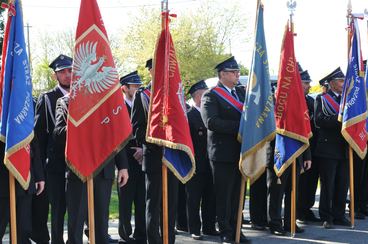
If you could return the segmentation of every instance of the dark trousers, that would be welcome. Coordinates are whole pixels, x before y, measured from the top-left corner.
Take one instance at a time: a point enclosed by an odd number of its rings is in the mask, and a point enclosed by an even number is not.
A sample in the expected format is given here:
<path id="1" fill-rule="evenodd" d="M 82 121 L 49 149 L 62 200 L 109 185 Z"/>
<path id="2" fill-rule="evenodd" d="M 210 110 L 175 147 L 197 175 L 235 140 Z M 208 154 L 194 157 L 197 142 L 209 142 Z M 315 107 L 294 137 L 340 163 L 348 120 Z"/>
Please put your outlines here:
<path id="1" fill-rule="evenodd" d="M 302 219 L 306 217 L 306 215 L 310 214 L 312 208 L 315 202 L 315 197 L 318 184 L 319 173 L 318 168 L 319 161 L 315 158 L 312 159 L 312 164 L 311 168 L 300 175 L 299 180 L 298 190 L 297 207 L 298 205 L 297 212 L 297 217 Z"/>
<path id="2" fill-rule="evenodd" d="M 161 210 L 162 204 L 162 176 L 161 172 L 146 172 L 146 222 L 147 240 L 149 244 L 162 244 L 162 238 L 159 229 L 160 223 L 160 219 L 162 219 L 162 214 Z M 175 219 L 176 215 L 177 201 L 178 181 L 176 177 L 168 170 L 167 178 L 168 182 L 168 225 L 169 243 L 171 244 L 175 243 Z"/>
<path id="3" fill-rule="evenodd" d="M 250 198 L 249 202 L 250 214 L 250 219 L 252 223 L 261 226 L 266 226 L 267 224 L 267 172 L 265 169 L 265 171 L 250 187 Z"/>
<path id="4" fill-rule="evenodd" d="M 59 173 L 54 173 L 48 172 L 47 177 L 47 184 L 48 196 L 51 207 L 51 244 L 64 244 L 63 234 L 64 230 L 64 219 L 66 212 L 66 200 L 65 187 L 66 189 L 65 172 Z"/>
<path id="5" fill-rule="evenodd" d="M 45 190 L 39 195 L 33 195 L 32 198 L 32 231 L 31 238 L 34 242 L 39 243 L 48 243 L 50 239 L 48 227 L 47 225 L 49 209 L 49 202 L 48 197 L 47 190 L 45 187 Z"/>
<path id="6" fill-rule="evenodd" d="M 365 212 L 366 210 L 367 198 L 366 194 L 365 194 L 368 182 L 367 171 L 367 156 L 362 160 L 355 152 L 354 154 L 354 189 L 355 211 L 358 212 Z"/>
<path id="7" fill-rule="evenodd" d="M 180 182 L 178 184 L 178 191 L 177 210 L 176 225 L 178 229 L 184 230 L 188 230 L 187 211 L 186 212 L 187 206 L 187 198 L 185 189 L 185 185 Z"/>
<path id="8" fill-rule="evenodd" d="M 88 215 L 88 205 L 87 184 L 74 177 L 72 179 L 68 179 L 67 186 L 68 219 L 68 244 L 83 244 L 83 228 Z M 93 179 L 94 197 L 94 206 L 95 228 L 95 239 L 97 244 L 108 244 L 108 228 L 109 208 L 113 179 L 106 179 L 102 177 L 103 171 Z"/>
<path id="9" fill-rule="evenodd" d="M 292 181 L 292 165 L 290 165 L 284 172 L 280 177 L 277 177 L 275 172 L 273 168 L 268 168 L 268 174 L 269 196 L 269 215 L 270 219 L 269 223 L 270 227 L 280 227 L 284 224 L 285 226 L 290 226 L 291 197 Z M 284 198 L 284 223 L 282 221 L 282 215 L 281 217 L 282 209 L 282 204 Z M 300 168 L 297 163 L 297 168 L 296 189 L 298 185 L 298 176 Z"/>
<path id="10" fill-rule="evenodd" d="M 31 243 L 29 239 L 31 235 L 32 230 L 31 219 L 31 213 L 32 195 L 24 194 L 26 195 L 18 196 L 16 198 L 16 211 L 17 233 L 17 243 L 22 244 L 29 244 Z M 11 229 L 10 222 L 10 214 L 9 197 L 1 197 L 0 200 L 0 244 L 2 244 L 2 239 L 5 233 L 6 227 L 9 223 Z M 10 238 L 10 233 L 9 236 Z"/>
<path id="11" fill-rule="evenodd" d="M 211 165 L 213 170 L 214 180 L 214 186 L 216 193 L 216 211 L 217 219 L 219 227 L 220 234 L 223 236 L 234 236 L 236 230 L 237 214 L 239 202 L 241 177 L 238 165 L 238 162 L 225 162 L 211 161 Z"/>
<path id="12" fill-rule="evenodd" d="M 347 160 L 340 160 L 324 158 L 319 158 L 319 167 L 321 188 L 320 199 L 319 212 L 321 220 L 330 222 L 336 219 L 342 219 L 345 215 L 346 200 L 348 188 L 349 171 L 348 162 Z"/>
<path id="13" fill-rule="evenodd" d="M 135 227 L 133 237 L 138 240 L 146 240 L 145 211 L 145 175 L 143 171 L 138 168 L 134 168 L 131 166 L 129 170 L 129 179 L 126 185 L 120 188 L 117 185 L 119 196 L 119 236 L 124 240 L 128 240 L 132 232 L 131 220 L 132 214 L 132 206 L 134 202 L 134 211 Z"/>
<path id="14" fill-rule="evenodd" d="M 195 234 L 199 235 L 201 230 L 201 224 L 203 232 L 213 232 L 215 229 L 216 213 L 215 194 L 213 184 L 213 178 L 211 172 L 207 172 L 203 173 L 198 173 L 193 176 L 186 184 L 187 205 L 187 209 L 189 232 L 191 234 Z M 199 212 L 200 213 L 201 211 L 202 223 Z"/>

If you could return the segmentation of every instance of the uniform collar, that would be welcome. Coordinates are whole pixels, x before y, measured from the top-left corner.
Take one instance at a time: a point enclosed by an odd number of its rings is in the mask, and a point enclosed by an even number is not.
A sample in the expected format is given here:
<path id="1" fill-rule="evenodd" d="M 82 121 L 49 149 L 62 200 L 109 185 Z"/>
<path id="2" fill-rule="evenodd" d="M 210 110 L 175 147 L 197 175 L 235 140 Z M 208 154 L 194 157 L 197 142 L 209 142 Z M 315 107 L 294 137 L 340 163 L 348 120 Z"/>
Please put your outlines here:
<path id="1" fill-rule="evenodd" d="M 124 95 L 124 99 L 127 105 L 128 103 L 129 107 L 132 107 L 132 100 L 130 100 L 125 96 Z"/>
<path id="2" fill-rule="evenodd" d="M 200 113 L 201 111 L 200 107 L 199 107 L 195 105 L 193 105 L 194 109 L 195 107 Z"/>
<path id="3" fill-rule="evenodd" d="M 68 91 L 63 88 L 58 84 L 58 87 L 63 94 L 64 96 L 70 92 Z"/>
<path id="4" fill-rule="evenodd" d="M 223 87 L 224 87 L 230 94 L 233 89 L 236 93 L 236 91 L 235 87 L 232 89 L 231 89 L 225 85 L 223 83 L 219 82 L 219 85 Z"/>

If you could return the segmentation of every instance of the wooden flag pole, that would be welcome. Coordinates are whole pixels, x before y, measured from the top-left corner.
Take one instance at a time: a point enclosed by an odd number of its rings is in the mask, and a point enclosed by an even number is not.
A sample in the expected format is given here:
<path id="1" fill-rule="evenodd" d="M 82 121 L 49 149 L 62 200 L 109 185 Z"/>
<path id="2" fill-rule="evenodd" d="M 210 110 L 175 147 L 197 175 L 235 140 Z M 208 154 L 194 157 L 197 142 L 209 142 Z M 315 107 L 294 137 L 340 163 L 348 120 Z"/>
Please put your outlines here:
<path id="1" fill-rule="evenodd" d="M 93 178 L 91 175 L 91 177 L 87 179 L 87 185 L 88 203 L 88 214 L 89 232 L 89 243 L 91 244 L 95 244 L 95 230 L 94 211 L 94 191 L 93 182 Z"/>
<path id="2" fill-rule="evenodd" d="M 351 146 L 349 146 L 349 170 L 350 176 L 349 174 L 350 182 L 350 210 L 351 224 L 351 228 L 354 228 L 355 226 L 355 211 L 354 206 L 355 208 L 354 195 L 354 178 L 353 155 L 353 151 Z"/>
<path id="3" fill-rule="evenodd" d="M 292 161 L 292 180 L 291 199 L 291 207 L 290 212 L 291 210 L 290 217 L 290 223 L 291 237 L 295 237 L 296 223 L 296 161 Z M 287 4 L 288 9 L 290 13 L 289 17 L 290 19 L 290 28 L 292 33 L 294 34 L 294 30 L 293 17 L 296 6 L 296 2 L 293 0 L 289 0 Z"/>
<path id="4" fill-rule="evenodd" d="M 242 224 L 243 214 L 244 197 L 246 186 L 246 177 L 244 177 L 241 173 L 241 185 L 240 190 L 239 203 L 237 217 L 236 233 L 235 238 L 235 243 L 238 244 L 240 241 L 240 237 Z M 256 17 L 257 15 L 255 22 L 255 34 L 257 30 L 257 29 L 258 9 L 260 5 L 261 0 L 257 0 L 256 3 Z"/>
<path id="5" fill-rule="evenodd" d="M 240 194 L 238 210 L 237 221 L 236 235 L 235 239 L 235 243 L 237 244 L 240 242 L 240 238 L 242 223 L 242 217 L 244 201 L 244 195 L 246 187 L 246 179 L 242 174 L 241 181 Z"/>
<path id="6" fill-rule="evenodd" d="M 10 207 L 10 223 L 11 229 L 11 243 L 13 244 L 17 244 L 17 232 L 16 213 L 16 203 L 15 184 L 15 180 L 13 175 L 10 171 L 9 174 L 9 187 Z"/>
<path id="7" fill-rule="evenodd" d="M 163 240 L 163 244 L 169 244 L 168 223 L 168 193 L 167 166 L 162 162 L 162 213 L 163 217 L 162 221 L 163 231 L 162 229 Z M 166 30 L 165 51 L 165 61 L 164 66 L 165 64 L 164 79 L 164 84 L 168 84 L 169 80 L 169 47 L 170 49 L 168 30 L 169 17 L 168 6 L 168 0 L 162 0 L 162 7 L 161 5 L 162 13 L 162 26 L 163 30 Z M 166 104 L 167 105 L 168 94 L 166 94 Z M 168 92 L 168 88 L 166 86 L 166 92 Z M 166 116 L 166 114 L 163 115 Z"/>
<path id="8" fill-rule="evenodd" d="M 292 181 L 291 200 L 291 220 L 290 224 L 291 230 L 291 236 L 294 237 L 295 237 L 296 224 L 296 161 L 293 161 L 292 166 Z"/>
<path id="9" fill-rule="evenodd" d="M 351 224 L 351 228 L 355 227 L 355 212 L 354 206 L 355 208 L 354 195 L 354 174 L 353 169 L 354 171 L 353 160 L 353 153 L 352 148 L 353 147 L 349 146 L 349 171 L 350 191 L 350 212 Z M 350 27 L 352 15 L 352 7 L 351 0 L 348 1 L 347 11 L 347 15 L 348 33 L 348 46 L 347 50 L 348 62 L 349 60 L 349 55 L 351 47 L 351 31 Z"/>

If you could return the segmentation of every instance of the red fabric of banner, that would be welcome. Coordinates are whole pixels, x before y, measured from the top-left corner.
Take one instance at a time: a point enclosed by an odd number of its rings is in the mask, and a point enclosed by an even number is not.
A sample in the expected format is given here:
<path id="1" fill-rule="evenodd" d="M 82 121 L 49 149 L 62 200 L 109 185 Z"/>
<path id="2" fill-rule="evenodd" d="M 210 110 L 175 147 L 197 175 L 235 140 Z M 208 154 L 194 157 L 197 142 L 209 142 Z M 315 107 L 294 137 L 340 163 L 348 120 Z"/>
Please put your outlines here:
<path id="1" fill-rule="evenodd" d="M 69 167 L 83 180 L 92 175 L 97 174 L 107 161 L 117 153 L 129 138 L 132 132 L 129 116 L 124 101 L 123 95 L 120 89 L 119 79 L 114 63 L 106 32 L 96 0 L 82 0 L 81 5 L 76 37 L 76 43 L 73 60 L 73 68 L 72 83 L 70 93 L 69 114 L 67 128 L 67 135 L 66 156 Z"/>
<path id="2" fill-rule="evenodd" d="M 275 115 L 276 119 L 277 132 L 286 135 L 303 142 L 308 143 L 308 139 L 311 135 L 310 120 L 308 111 L 301 84 L 301 80 L 294 51 L 294 37 L 292 31 L 287 27 L 284 37 L 283 48 L 282 48 L 280 65 L 278 85 L 276 93 Z"/>

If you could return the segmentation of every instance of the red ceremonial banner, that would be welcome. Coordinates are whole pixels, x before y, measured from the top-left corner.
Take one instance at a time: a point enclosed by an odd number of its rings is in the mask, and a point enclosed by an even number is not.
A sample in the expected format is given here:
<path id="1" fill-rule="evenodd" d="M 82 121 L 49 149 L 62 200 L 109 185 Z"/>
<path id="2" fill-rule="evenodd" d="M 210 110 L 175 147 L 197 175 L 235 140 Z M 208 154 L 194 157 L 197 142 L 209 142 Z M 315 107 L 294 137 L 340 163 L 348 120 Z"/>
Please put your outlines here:
<path id="1" fill-rule="evenodd" d="M 157 42 L 154 63 L 154 75 L 151 94 L 151 98 L 149 114 L 147 126 L 147 130 L 146 141 L 157 144 L 165 147 L 164 156 L 163 161 L 171 171 L 175 174 L 178 179 L 184 183 L 188 181 L 195 172 L 194 155 L 194 151 L 188 123 L 186 115 L 186 107 L 184 94 L 184 90 L 180 75 L 179 68 L 171 35 L 168 28 L 162 31 Z"/>
<path id="2" fill-rule="evenodd" d="M 302 142 L 308 143 L 308 140 L 311 136 L 310 119 L 301 84 L 301 78 L 298 69 L 297 63 L 294 52 L 294 40 L 293 33 L 287 26 L 286 28 L 281 55 L 278 84 L 276 92 L 276 96 L 275 113 L 277 132 L 281 133 Z"/>
<path id="3" fill-rule="evenodd" d="M 123 95 L 120 89 L 119 77 L 114 63 L 105 27 L 96 0 L 82 0 L 80 10 L 73 61 L 72 82 L 70 92 L 69 115 L 68 114 L 67 132 L 66 155 L 68 165 L 83 181 L 92 175 L 96 175 L 106 162 L 118 152 L 123 147 L 130 137 L 132 130 L 128 113 L 124 101 Z"/>

